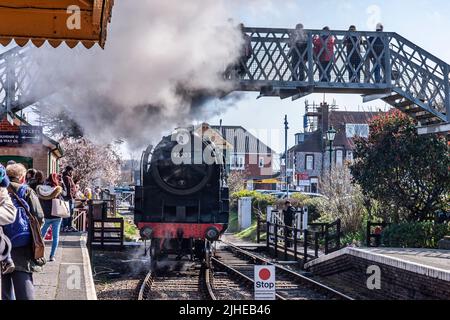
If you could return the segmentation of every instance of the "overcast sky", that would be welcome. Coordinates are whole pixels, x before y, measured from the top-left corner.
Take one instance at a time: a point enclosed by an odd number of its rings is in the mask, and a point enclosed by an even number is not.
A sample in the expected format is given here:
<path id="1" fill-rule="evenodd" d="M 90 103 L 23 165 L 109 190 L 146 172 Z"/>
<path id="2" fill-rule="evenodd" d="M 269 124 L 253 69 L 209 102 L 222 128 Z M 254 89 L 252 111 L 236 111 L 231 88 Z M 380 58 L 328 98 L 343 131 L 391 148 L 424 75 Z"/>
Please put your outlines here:
<path id="1" fill-rule="evenodd" d="M 343 0 L 230 0 L 230 15 L 236 22 L 241 21 L 247 26 L 262 27 L 285 27 L 292 28 L 299 22 L 303 23 L 306 29 L 320 29 L 327 24 L 332 29 L 347 30 L 350 24 L 356 25 L 358 30 L 374 30 L 376 23 L 383 22 L 386 31 L 396 32 L 445 61 L 450 62 L 450 18 L 450 2 L 446 0 L 418 0 L 412 1 L 402 0 L 390 1 Z M 205 112 L 203 121 L 218 125 L 221 118 L 224 125 L 240 125 L 248 129 L 258 130 L 262 129 L 275 130 L 280 136 L 278 140 L 269 142 L 265 136 L 261 138 L 275 150 L 280 151 L 284 148 L 282 135 L 284 114 L 287 114 L 290 123 L 289 140 L 291 146 L 294 142 L 294 133 L 301 131 L 305 100 L 320 102 L 324 99 L 330 103 L 334 100 L 341 109 L 356 110 L 386 108 L 384 104 L 378 101 L 363 105 L 360 95 L 339 95 L 333 94 L 321 95 L 311 95 L 305 98 L 293 102 L 289 99 L 283 100 L 275 98 L 264 98 L 256 100 L 257 93 L 246 93 L 242 99 L 219 116 L 212 116 L 216 109 L 220 108 L 220 101 L 215 101 L 208 106 L 211 113 Z"/>

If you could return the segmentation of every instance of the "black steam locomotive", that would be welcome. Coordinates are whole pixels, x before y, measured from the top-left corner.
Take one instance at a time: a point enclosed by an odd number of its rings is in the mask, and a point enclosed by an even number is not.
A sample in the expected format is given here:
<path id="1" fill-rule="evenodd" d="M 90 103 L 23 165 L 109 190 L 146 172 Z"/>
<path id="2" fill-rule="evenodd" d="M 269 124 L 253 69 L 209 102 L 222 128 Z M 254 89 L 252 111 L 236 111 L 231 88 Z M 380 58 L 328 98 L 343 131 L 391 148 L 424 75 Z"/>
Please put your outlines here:
<path id="1" fill-rule="evenodd" d="M 135 210 L 135 224 L 139 227 L 141 239 L 150 241 L 150 255 L 155 261 L 161 256 L 167 254 L 175 254 L 180 258 L 187 255 L 202 259 L 208 254 L 210 243 L 219 239 L 220 235 L 226 230 L 229 216 L 229 194 L 226 182 L 225 162 L 222 153 L 210 140 L 195 132 L 194 128 L 177 129 L 169 136 L 164 137 L 155 149 L 150 145 L 143 154 L 141 164 L 141 186 L 136 187 Z"/>

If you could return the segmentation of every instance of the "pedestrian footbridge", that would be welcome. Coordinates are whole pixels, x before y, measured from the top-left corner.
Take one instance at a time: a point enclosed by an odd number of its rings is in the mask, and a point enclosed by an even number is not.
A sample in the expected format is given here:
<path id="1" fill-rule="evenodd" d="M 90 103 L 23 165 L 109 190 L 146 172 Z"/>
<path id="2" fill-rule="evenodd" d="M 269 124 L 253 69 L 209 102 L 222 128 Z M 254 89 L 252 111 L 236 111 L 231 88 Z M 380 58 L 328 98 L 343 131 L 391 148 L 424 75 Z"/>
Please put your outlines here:
<path id="1" fill-rule="evenodd" d="M 235 66 L 230 66 L 224 74 L 225 78 L 233 82 L 235 91 L 255 91 L 260 93 L 260 97 L 273 96 L 295 100 L 312 93 L 334 93 L 361 94 L 365 102 L 380 99 L 416 119 L 421 126 L 431 126 L 448 125 L 450 110 L 450 65 L 396 33 L 384 32 L 364 32 L 303 30 L 300 45 L 292 45 L 294 30 L 270 28 L 245 28 L 244 32 L 251 46 L 246 58 L 240 59 Z M 34 67 L 24 48 L 15 48 L 0 55 L 0 105 L 3 112 L 16 112 L 40 100 L 46 94 L 37 95 Z"/>

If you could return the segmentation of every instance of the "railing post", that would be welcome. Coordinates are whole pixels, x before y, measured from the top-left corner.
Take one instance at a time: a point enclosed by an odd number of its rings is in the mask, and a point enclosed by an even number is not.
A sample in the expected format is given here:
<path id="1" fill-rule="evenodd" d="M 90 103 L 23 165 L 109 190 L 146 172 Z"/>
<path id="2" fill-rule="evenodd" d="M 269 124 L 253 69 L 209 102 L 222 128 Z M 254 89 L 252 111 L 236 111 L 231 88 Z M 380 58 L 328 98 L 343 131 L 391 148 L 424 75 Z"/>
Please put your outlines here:
<path id="1" fill-rule="evenodd" d="M 269 253 L 270 245 L 270 224 L 271 224 L 268 220 L 266 223 L 266 235 L 267 233 L 266 244 L 267 250 Z"/>
<path id="2" fill-rule="evenodd" d="M 449 66 L 448 64 L 445 64 L 444 71 L 444 77 L 445 85 L 444 83 L 445 93 L 445 98 L 446 114 L 447 122 L 450 122 L 450 88 L 449 75 L 450 71 Z"/>
<path id="3" fill-rule="evenodd" d="M 286 226 L 284 226 L 284 260 L 287 261 L 288 259 L 288 255 L 287 251 L 288 247 L 288 227 Z"/>
<path id="4" fill-rule="evenodd" d="M 370 238 L 371 222 L 369 221 L 367 221 L 366 234 L 366 243 L 367 247 L 371 247 Z"/>
<path id="5" fill-rule="evenodd" d="M 306 228 L 304 231 L 304 264 L 308 263 L 307 262 L 308 254 L 307 248 L 308 250 L 308 231 Z"/>
<path id="6" fill-rule="evenodd" d="M 319 242 L 318 244 L 319 238 L 319 233 L 315 232 L 314 235 L 314 245 L 315 253 L 315 257 L 318 258 Z"/>
<path id="7" fill-rule="evenodd" d="M 392 85 L 392 74 L 391 57 L 391 53 L 389 45 L 389 39 L 387 35 L 386 34 L 383 38 L 383 40 L 385 48 L 385 57 L 384 55 L 385 62 L 384 60 L 385 67 L 385 71 L 386 84 L 388 84 L 390 88 Z"/>
<path id="8" fill-rule="evenodd" d="M 260 217 L 261 216 L 257 215 L 257 222 L 256 237 L 256 241 L 259 245 L 260 241 Z"/>
<path id="9" fill-rule="evenodd" d="M 298 229 L 296 228 L 294 228 L 294 237 L 293 235 L 294 239 L 294 259 L 296 262 L 298 258 L 297 247 L 298 236 L 297 232 L 298 234 Z"/>
<path id="10" fill-rule="evenodd" d="M 308 37 L 307 45 L 308 63 L 308 80 L 310 86 L 314 85 L 314 61 L 313 42 L 313 34 L 310 32 L 309 31 L 307 35 Z"/>
<path id="11" fill-rule="evenodd" d="M 325 255 L 327 255 L 329 251 L 329 224 L 327 224 L 325 228 Z"/>

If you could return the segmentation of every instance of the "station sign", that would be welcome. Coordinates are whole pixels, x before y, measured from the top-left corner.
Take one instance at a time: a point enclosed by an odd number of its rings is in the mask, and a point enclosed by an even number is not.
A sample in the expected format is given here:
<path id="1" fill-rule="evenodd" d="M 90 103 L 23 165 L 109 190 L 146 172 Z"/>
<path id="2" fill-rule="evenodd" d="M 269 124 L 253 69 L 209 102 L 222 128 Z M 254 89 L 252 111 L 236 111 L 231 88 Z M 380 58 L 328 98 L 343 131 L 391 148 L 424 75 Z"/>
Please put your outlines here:
<path id="1" fill-rule="evenodd" d="M 0 146 L 16 146 L 24 144 L 41 144 L 43 140 L 43 134 L 42 127 L 36 126 L 20 126 L 18 131 L 0 131 Z"/>
<path id="2" fill-rule="evenodd" d="M 43 132 L 42 127 L 38 126 L 21 126 L 19 127 L 20 131 L 20 143 L 23 144 L 41 144 L 43 140 Z"/>
<path id="3" fill-rule="evenodd" d="M 275 266 L 271 265 L 254 265 L 254 296 L 255 300 L 275 300 L 276 296 L 275 291 Z"/>

